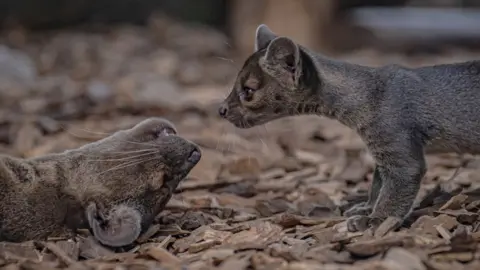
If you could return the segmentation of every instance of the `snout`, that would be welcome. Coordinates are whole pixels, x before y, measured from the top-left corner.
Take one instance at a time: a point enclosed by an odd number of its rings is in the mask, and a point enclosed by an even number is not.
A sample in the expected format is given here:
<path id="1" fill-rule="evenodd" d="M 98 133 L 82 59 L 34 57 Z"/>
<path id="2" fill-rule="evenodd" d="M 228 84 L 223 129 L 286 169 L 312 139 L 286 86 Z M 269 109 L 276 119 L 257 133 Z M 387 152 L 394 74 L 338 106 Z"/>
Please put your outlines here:
<path id="1" fill-rule="evenodd" d="M 182 147 L 184 148 L 180 151 L 179 150 L 168 165 L 171 166 L 173 178 L 179 181 L 185 177 L 199 162 L 202 156 L 202 153 L 199 147 L 195 144 L 184 139 Z"/>
<path id="2" fill-rule="evenodd" d="M 248 125 L 248 120 L 246 120 L 244 116 L 237 106 L 231 107 L 230 108 L 226 101 L 225 101 L 219 106 L 218 111 L 219 116 L 233 124 L 235 126 L 239 128 L 246 128 Z"/>

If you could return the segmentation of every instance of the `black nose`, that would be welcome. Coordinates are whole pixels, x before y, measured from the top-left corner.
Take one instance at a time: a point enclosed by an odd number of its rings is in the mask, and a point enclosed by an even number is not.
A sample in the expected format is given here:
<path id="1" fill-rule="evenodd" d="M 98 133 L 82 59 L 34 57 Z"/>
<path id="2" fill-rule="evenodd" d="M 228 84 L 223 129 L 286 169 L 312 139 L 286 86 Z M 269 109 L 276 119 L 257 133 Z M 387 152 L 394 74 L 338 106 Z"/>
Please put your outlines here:
<path id="1" fill-rule="evenodd" d="M 227 105 L 221 105 L 218 110 L 219 115 L 222 117 L 226 117 L 228 110 L 226 106 Z"/>
<path id="2" fill-rule="evenodd" d="M 193 150 L 190 154 L 190 155 L 187 160 L 192 163 L 198 163 L 201 158 L 201 151 L 197 148 Z"/>

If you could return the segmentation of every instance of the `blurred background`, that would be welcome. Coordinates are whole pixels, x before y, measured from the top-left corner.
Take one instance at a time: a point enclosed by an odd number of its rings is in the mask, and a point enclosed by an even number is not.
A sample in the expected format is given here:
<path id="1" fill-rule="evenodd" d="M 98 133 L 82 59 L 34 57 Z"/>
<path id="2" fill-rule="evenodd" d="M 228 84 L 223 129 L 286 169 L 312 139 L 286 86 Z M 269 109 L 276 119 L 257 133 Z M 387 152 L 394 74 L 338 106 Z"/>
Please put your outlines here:
<path id="1" fill-rule="evenodd" d="M 206 0 L 1 0 L 0 8 L 0 151 L 23 157 L 33 156 L 77 146 L 120 128 L 128 127 L 142 118 L 150 116 L 164 116 L 178 124 L 187 134 L 191 131 L 200 136 L 198 130 L 209 130 L 206 134 L 218 145 L 220 140 L 227 140 L 224 145 L 249 152 L 262 147 L 238 147 L 239 138 L 257 138 L 271 150 L 279 144 L 283 150 L 289 148 L 283 144 L 297 143 L 303 148 L 306 144 L 301 140 L 293 140 L 293 135 L 307 137 L 322 127 L 309 124 L 305 129 L 301 118 L 280 120 L 252 130 L 237 130 L 216 116 L 216 106 L 230 90 L 236 73 L 253 49 L 255 28 L 261 23 L 265 23 L 276 33 L 287 36 L 321 53 L 356 63 L 375 66 L 393 63 L 414 66 L 477 59 L 480 46 L 480 1 L 470 0 Z M 345 140 L 341 147 L 364 148 L 360 140 L 334 122 L 325 119 L 314 122 L 328 127 L 333 126 Z M 291 126 L 299 124 L 302 128 L 292 130 Z M 195 138 L 207 145 L 204 139 Z"/>
<path id="2" fill-rule="evenodd" d="M 170 16 L 181 21 L 206 25 L 228 36 L 235 48 L 245 53 L 250 51 L 253 38 L 252 32 L 259 23 L 265 23 L 283 34 L 293 37 L 308 46 L 326 50 L 342 50 L 374 45 L 378 46 L 395 45 L 411 45 L 416 42 L 425 44 L 430 42 L 455 43 L 478 43 L 478 10 L 480 2 L 476 0 L 328 0 L 321 1 L 309 0 L 259 0 L 203 0 L 199 1 L 189 0 L 81 0 L 77 1 L 57 0 L 46 0 L 41 2 L 32 0 L 3 0 L 0 4 L 0 19 L 4 27 L 22 27 L 35 31 L 42 31 L 77 26 L 81 24 L 91 24 L 100 25 L 131 24 L 139 26 L 147 26 L 153 16 L 160 14 Z"/>

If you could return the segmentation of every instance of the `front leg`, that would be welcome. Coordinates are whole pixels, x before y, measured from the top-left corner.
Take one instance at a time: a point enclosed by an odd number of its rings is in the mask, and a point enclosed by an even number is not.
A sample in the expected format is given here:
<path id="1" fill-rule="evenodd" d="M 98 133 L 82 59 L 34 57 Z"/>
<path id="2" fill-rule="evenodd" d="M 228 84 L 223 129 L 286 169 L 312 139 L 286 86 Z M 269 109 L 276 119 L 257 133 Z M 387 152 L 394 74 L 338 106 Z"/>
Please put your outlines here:
<path id="1" fill-rule="evenodd" d="M 347 221 L 347 226 L 349 231 L 362 231 L 372 227 L 376 227 L 389 216 L 396 217 L 403 219 L 407 216 L 410 211 L 420 186 L 421 180 L 425 174 L 426 170 L 426 164 L 423 151 L 423 144 L 412 139 L 406 140 L 399 140 L 380 148 L 376 147 L 372 147 L 374 156 L 377 161 L 381 165 L 378 172 L 380 177 L 383 181 L 377 200 L 370 215 L 357 215 L 349 217 Z"/>
<path id="2" fill-rule="evenodd" d="M 375 204 L 379 195 L 382 185 L 382 180 L 379 173 L 379 166 L 376 166 L 375 170 L 374 170 L 372 182 L 368 192 L 368 201 L 359 203 L 353 206 L 344 213 L 345 216 L 349 217 L 357 215 L 369 215 L 372 211 Z"/>

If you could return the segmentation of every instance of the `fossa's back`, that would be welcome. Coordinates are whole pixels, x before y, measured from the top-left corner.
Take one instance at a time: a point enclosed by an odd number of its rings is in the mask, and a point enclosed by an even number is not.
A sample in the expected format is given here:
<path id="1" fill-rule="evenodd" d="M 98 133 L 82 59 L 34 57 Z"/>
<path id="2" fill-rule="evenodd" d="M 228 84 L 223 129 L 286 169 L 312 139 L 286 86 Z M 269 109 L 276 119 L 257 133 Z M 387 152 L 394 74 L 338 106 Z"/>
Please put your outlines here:
<path id="1" fill-rule="evenodd" d="M 379 71 L 385 79 L 386 91 L 379 102 L 389 101 L 381 108 L 388 111 L 401 106 L 401 114 L 391 115 L 392 119 L 400 118 L 404 121 L 414 121 L 415 127 L 419 129 L 428 143 L 427 152 L 459 152 L 480 153 L 480 61 L 471 61 L 469 62 L 447 64 L 416 68 L 406 68 L 397 66 L 381 67 Z"/>

